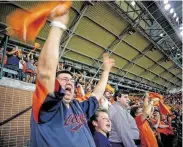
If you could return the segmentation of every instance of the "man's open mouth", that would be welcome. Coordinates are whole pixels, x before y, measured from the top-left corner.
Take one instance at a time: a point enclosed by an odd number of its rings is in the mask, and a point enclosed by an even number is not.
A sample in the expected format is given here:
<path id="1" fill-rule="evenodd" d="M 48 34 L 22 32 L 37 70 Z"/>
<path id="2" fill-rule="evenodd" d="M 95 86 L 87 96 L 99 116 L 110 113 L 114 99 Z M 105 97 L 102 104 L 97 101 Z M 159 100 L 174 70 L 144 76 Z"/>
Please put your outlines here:
<path id="1" fill-rule="evenodd" d="M 71 88 L 69 87 L 68 87 L 64 90 L 67 91 L 71 92 Z"/>
<path id="2" fill-rule="evenodd" d="M 106 124 L 106 125 L 109 129 L 111 126 L 110 124 Z"/>

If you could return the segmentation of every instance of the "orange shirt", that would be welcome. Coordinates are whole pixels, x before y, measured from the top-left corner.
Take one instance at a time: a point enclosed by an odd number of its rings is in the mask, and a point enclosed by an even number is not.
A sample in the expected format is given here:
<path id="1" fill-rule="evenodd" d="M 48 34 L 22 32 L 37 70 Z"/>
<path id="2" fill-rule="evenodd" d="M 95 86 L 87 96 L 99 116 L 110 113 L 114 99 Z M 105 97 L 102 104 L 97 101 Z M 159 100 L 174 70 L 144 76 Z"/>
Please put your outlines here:
<path id="1" fill-rule="evenodd" d="M 141 115 L 135 117 L 136 123 L 140 133 L 141 145 L 143 147 L 158 147 L 157 141 L 155 136 L 154 133 L 150 127 L 148 122 L 147 121 L 147 120 L 142 121 L 141 119 Z"/>
<path id="2" fill-rule="evenodd" d="M 82 96 L 80 88 L 80 86 L 78 86 L 76 90 L 76 98 L 79 102 L 83 102 L 83 101 L 88 99 L 91 95 L 91 92 L 88 92 L 84 95 L 86 96 Z"/>
<path id="3" fill-rule="evenodd" d="M 76 99 L 80 102 L 84 101 L 86 99 L 84 98 L 86 97 L 82 96 L 80 88 L 80 87 L 79 85 L 76 89 Z"/>

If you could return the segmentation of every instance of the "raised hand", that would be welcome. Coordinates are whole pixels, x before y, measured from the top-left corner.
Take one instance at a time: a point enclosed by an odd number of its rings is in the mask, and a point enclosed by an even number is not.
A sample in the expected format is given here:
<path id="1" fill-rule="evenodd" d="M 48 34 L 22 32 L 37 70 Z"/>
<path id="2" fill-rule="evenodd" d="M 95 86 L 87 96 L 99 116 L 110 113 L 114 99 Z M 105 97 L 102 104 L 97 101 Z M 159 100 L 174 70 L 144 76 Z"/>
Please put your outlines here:
<path id="1" fill-rule="evenodd" d="M 69 9 L 63 6 L 63 5 L 59 5 L 55 7 L 52 11 L 50 15 L 51 20 L 57 21 L 61 22 L 61 23 L 66 25 L 68 23 L 69 19 Z M 58 12 L 60 12 L 60 15 L 58 15 Z"/>
<path id="2" fill-rule="evenodd" d="M 108 57 L 110 56 L 106 53 L 104 53 L 103 56 L 103 67 L 104 71 L 106 71 L 110 72 L 112 67 L 115 65 L 115 60 L 111 58 Z"/>
<path id="3" fill-rule="evenodd" d="M 152 101 L 155 102 L 161 100 L 158 98 L 153 98 Z"/>

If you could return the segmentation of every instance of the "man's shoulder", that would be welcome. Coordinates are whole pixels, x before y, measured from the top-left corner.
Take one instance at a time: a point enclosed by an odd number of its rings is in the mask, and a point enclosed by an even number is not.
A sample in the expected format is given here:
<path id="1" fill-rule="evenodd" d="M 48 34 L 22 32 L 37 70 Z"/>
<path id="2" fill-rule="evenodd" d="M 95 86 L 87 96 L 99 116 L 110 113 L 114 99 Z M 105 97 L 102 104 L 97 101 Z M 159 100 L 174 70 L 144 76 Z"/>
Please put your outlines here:
<path id="1" fill-rule="evenodd" d="M 109 110 L 114 110 L 112 111 L 116 110 L 117 112 L 116 108 L 117 110 L 116 103 L 112 104 L 109 108 Z"/>
<path id="2" fill-rule="evenodd" d="M 108 113 L 110 117 L 115 116 L 113 115 L 117 114 L 117 110 L 114 104 L 110 106 L 108 110 Z"/>

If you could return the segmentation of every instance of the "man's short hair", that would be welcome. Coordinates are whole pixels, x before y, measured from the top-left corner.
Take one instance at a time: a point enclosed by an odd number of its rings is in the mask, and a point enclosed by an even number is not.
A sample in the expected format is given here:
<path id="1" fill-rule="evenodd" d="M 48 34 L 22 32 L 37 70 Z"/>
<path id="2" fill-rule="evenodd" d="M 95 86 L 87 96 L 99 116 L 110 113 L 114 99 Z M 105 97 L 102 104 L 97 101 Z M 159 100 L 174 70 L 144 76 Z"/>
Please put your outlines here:
<path id="1" fill-rule="evenodd" d="M 114 100 L 117 101 L 117 97 L 121 97 L 122 94 L 128 94 L 130 93 L 126 90 L 125 90 L 119 89 L 121 90 L 117 90 L 114 95 Z"/>
<path id="2" fill-rule="evenodd" d="M 91 116 L 91 121 L 97 121 L 97 120 L 99 113 L 99 112 L 103 112 L 108 114 L 106 109 L 99 108 L 99 110 L 98 108 L 92 117 Z"/>
<path id="3" fill-rule="evenodd" d="M 69 71 L 65 70 L 60 71 L 56 72 L 56 76 L 57 78 L 60 74 L 64 73 L 69 74 L 73 77 L 73 74 Z"/>

